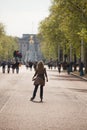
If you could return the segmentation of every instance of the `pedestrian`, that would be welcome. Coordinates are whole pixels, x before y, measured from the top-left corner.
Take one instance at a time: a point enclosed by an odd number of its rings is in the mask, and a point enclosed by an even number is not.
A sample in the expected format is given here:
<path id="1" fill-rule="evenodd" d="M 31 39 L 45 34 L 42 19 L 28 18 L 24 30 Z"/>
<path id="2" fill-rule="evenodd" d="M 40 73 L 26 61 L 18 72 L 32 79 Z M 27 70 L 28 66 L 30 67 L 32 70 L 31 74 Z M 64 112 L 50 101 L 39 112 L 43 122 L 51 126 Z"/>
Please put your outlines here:
<path id="1" fill-rule="evenodd" d="M 44 66 L 43 61 L 39 61 L 37 64 L 36 70 L 34 75 L 32 79 L 34 81 L 35 89 L 34 87 L 33 95 L 30 100 L 33 101 L 36 96 L 37 90 L 40 85 L 40 97 L 42 103 L 43 97 L 43 88 L 45 85 L 45 77 L 47 82 L 48 82 L 48 78 L 46 70 L 46 68 L 44 68 Z"/>
<path id="2" fill-rule="evenodd" d="M 6 66 L 6 62 L 4 60 L 1 64 L 2 68 L 2 73 L 5 73 Z"/>
<path id="3" fill-rule="evenodd" d="M 7 73 L 10 73 L 11 62 L 9 60 L 7 63 Z"/>
<path id="4" fill-rule="evenodd" d="M 79 68 L 80 74 L 80 76 L 83 76 L 84 75 L 84 71 L 83 70 L 84 66 L 83 62 L 80 62 Z"/>
<path id="5" fill-rule="evenodd" d="M 67 73 L 70 74 L 70 63 L 68 61 L 67 66 Z"/>
<path id="6" fill-rule="evenodd" d="M 33 65 L 35 71 L 36 71 L 37 63 L 37 61 L 35 61 Z"/>
<path id="7" fill-rule="evenodd" d="M 61 64 L 59 62 L 58 67 L 58 71 L 60 75 L 61 69 Z"/>
<path id="8" fill-rule="evenodd" d="M 31 61 L 29 61 L 29 66 L 30 70 L 32 70 L 33 62 Z"/>
<path id="9" fill-rule="evenodd" d="M 19 72 L 19 66 L 20 64 L 17 60 L 15 64 L 16 71 L 17 75 Z"/>
<path id="10" fill-rule="evenodd" d="M 14 73 L 15 67 L 15 62 L 13 60 L 11 67 L 12 65 L 12 73 Z"/>

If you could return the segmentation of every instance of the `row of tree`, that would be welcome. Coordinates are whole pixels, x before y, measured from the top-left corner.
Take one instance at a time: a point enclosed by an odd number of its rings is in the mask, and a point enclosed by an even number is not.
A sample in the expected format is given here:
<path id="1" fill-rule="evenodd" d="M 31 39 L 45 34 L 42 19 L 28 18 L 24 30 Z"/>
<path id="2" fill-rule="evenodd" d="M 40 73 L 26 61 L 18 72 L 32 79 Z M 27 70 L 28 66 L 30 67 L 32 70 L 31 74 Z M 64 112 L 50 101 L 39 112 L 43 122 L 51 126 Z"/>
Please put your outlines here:
<path id="1" fill-rule="evenodd" d="M 18 43 L 17 45 L 18 42 L 16 37 L 14 37 L 6 35 L 5 30 L 5 28 L 3 24 L 1 22 L 0 24 L 0 61 L 5 60 L 9 60 L 13 59 L 13 54 L 14 50 L 18 49 Z"/>
<path id="2" fill-rule="evenodd" d="M 47 59 L 51 58 L 55 59 L 58 58 L 58 49 L 60 46 L 63 50 L 63 54 L 66 55 L 70 56 L 70 49 L 72 49 L 72 56 L 76 56 L 77 58 L 81 58 L 81 44 L 83 41 L 84 51 L 84 58 L 86 69 L 86 74 L 87 72 L 87 0 L 52 0 L 52 2 L 49 11 L 50 12 L 49 16 L 44 19 L 44 20 L 40 22 L 39 29 L 39 34 L 38 34 L 41 40 L 41 46 L 43 53 Z"/>

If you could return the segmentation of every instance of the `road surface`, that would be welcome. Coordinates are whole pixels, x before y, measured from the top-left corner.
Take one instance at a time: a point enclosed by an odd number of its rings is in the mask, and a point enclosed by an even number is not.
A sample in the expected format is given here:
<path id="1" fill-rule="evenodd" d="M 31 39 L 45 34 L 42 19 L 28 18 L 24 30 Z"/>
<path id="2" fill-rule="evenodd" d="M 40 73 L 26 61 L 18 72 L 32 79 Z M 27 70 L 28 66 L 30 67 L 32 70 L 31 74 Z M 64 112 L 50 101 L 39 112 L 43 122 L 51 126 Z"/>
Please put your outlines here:
<path id="1" fill-rule="evenodd" d="M 34 73 L 34 71 L 26 70 L 25 66 L 21 66 L 23 67 L 20 67 L 20 73 L 18 74 L 14 73 L 13 75 L 12 73 L 8 74 L 7 73 L 3 74 L 2 75 L 1 68 L 0 69 L 0 130 L 87 130 L 87 82 L 71 75 L 67 75 L 67 73 L 65 72 L 61 72 L 60 76 L 56 69 L 51 70 L 47 70 L 49 80 L 44 88 L 44 96 L 43 103 L 40 103 L 39 92 L 39 88 L 37 94 L 37 95 L 34 102 L 31 102 L 30 99 L 31 98 L 34 86 L 33 87 L 32 77 Z"/>

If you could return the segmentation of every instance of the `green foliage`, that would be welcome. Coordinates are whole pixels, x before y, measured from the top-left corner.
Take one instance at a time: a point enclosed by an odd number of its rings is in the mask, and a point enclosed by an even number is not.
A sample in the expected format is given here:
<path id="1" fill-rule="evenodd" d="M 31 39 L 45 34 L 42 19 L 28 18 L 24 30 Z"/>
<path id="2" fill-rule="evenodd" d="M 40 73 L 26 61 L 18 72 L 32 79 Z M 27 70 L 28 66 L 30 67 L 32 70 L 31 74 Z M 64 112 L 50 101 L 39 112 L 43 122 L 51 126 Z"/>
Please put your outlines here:
<path id="1" fill-rule="evenodd" d="M 5 33 L 3 24 L 0 24 L 0 60 L 6 59 L 4 60 L 12 59 L 13 58 L 13 54 L 14 50 L 18 48 L 17 40 L 18 39 L 10 36 L 7 36 Z"/>
<path id="2" fill-rule="evenodd" d="M 52 4 L 50 8 L 50 15 L 42 21 L 41 22 L 39 26 L 39 33 L 42 38 L 42 44 L 41 44 L 43 52 L 46 58 L 47 57 L 51 57 L 52 55 L 52 59 L 53 58 L 58 56 L 57 50 L 58 52 L 58 45 L 60 45 L 66 53 L 69 55 L 70 50 L 70 46 L 72 46 L 73 54 L 76 53 L 77 57 L 81 56 L 80 55 L 81 40 L 83 39 L 85 45 L 84 45 L 86 48 L 87 44 L 87 0 L 72 0 L 74 1 L 68 0 L 52 0 Z M 66 45 L 66 50 L 64 50 L 65 48 Z"/>

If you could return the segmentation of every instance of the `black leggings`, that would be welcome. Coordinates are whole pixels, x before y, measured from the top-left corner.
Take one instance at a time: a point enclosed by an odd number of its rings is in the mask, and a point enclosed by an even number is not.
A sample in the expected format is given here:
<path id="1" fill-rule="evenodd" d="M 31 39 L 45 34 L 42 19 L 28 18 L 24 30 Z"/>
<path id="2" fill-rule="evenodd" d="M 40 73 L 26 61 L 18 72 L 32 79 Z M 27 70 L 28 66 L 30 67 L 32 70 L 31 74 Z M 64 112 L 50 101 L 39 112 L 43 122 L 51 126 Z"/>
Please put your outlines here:
<path id="1" fill-rule="evenodd" d="M 39 85 L 36 85 L 33 92 L 33 100 L 35 98 L 38 88 Z M 43 86 L 41 84 L 40 89 L 40 98 L 43 99 Z"/>

